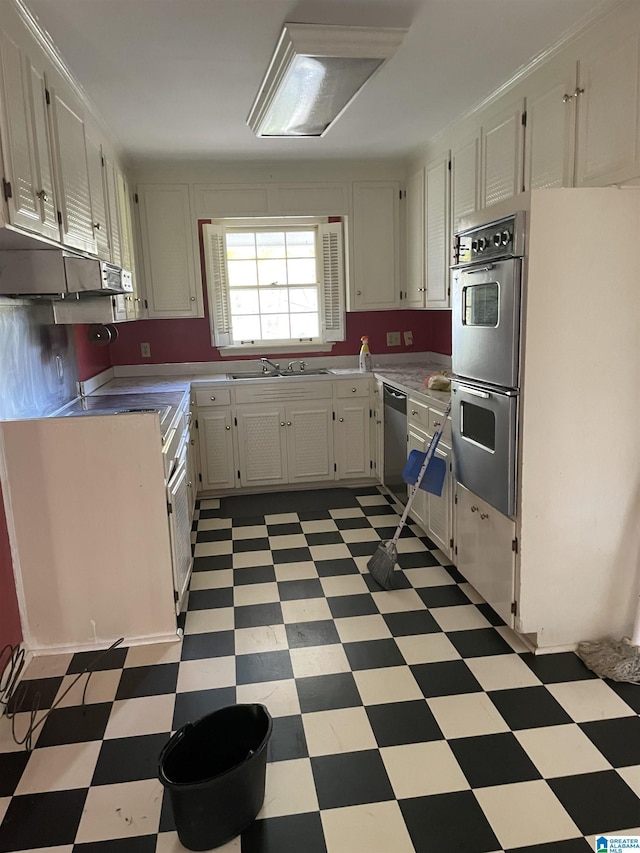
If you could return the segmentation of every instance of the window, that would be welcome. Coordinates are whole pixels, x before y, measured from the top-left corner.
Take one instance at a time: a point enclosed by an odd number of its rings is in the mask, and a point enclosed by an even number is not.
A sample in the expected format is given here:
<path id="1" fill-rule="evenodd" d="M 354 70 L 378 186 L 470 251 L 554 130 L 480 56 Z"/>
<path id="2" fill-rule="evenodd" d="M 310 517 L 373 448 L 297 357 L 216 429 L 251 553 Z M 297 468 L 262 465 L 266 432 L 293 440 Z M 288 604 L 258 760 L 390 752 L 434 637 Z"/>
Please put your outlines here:
<path id="1" fill-rule="evenodd" d="M 204 231 L 213 341 L 216 346 L 246 349 L 312 348 L 327 342 L 344 339 L 344 287 L 342 239 L 342 224 L 306 219 L 300 222 L 267 220 L 247 221 L 232 220 L 204 225 Z"/>

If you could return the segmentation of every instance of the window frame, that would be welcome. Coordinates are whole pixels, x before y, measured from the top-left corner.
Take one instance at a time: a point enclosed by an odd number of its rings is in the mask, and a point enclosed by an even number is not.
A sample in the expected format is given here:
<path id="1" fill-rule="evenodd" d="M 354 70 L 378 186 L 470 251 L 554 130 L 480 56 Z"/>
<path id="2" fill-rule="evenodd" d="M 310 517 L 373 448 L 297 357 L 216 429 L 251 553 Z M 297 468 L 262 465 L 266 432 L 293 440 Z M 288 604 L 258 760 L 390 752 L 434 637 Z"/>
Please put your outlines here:
<path id="1" fill-rule="evenodd" d="M 329 223 L 329 217 L 305 217 L 267 217 L 218 219 L 203 223 L 202 231 L 212 344 L 218 349 L 223 357 L 260 352 L 294 353 L 325 352 L 331 351 L 334 342 L 345 339 L 346 286 L 343 217 Z M 233 340 L 226 251 L 226 233 L 240 231 L 309 230 L 312 227 L 316 233 L 316 261 L 320 334 L 316 339 L 262 339 L 258 341 L 242 343 Z"/>

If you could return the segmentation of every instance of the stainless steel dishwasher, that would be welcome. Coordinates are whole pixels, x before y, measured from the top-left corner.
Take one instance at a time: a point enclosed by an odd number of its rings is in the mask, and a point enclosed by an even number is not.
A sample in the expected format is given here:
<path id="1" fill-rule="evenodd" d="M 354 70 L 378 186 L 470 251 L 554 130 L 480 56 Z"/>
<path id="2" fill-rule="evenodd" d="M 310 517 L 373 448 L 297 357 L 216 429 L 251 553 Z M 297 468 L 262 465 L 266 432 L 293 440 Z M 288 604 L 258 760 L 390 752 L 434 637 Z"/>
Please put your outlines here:
<path id="1" fill-rule="evenodd" d="M 407 399 L 406 394 L 385 384 L 384 389 L 384 485 L 393 493 L 401 503 L 406 504 L 407 498 L 407 487 L 402 477 L 402 472 L 407 462 Z"/>

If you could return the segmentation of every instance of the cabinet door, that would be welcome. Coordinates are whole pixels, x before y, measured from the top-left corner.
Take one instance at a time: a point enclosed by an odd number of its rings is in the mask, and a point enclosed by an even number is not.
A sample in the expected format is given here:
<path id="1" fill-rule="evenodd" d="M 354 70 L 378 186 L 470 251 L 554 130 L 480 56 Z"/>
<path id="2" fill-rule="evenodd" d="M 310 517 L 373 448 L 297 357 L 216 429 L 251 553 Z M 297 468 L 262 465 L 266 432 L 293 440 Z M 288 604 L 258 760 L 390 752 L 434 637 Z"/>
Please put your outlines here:
<path id="1" fill-rule="evenodd" d="M 579 59 L 579 90 L 583 90 L 578 99 L 577 177 L 576 186 L 596 186 L 636 177 L 640 172 L 640 37 L 636 24 L 629 31 L 597 45 Z"/>
<path id="2" fill-rule="evenodd" d="M 397 308 L 400 303 L 399 280 L 399 200 L 400 186 L 398 182 L 353 182 L 353 215 L 352 219 L 354 290 L 351 310 L 380 310 Z"/>
<path id="3" fill-rule="evenodd" d="M 104 167 L 106 192 L 106 196 L 108 209 L 109 237 L 111 256 L 111 262 L 117 265 L 122 265 L 121 237 L 120 239 L 121 228 L 118 201 L 117 173 L 115 165 L 109 158 L 105 158 Z"/>
<path id="4" fill-rule="evenodd" d="M 179 318 L 204 316 L 196 285 L 192 228 L 196 225 L 191 220 L 189 200 L 189 189 L 187 185 L 139 185 L 138 190 L 141 240 L 145 278 L 145 289 L 149 318 Z"/>
<path id="5" fill-rule="evenodd" d="M 520 98 L 516 102 L 501 106 L 498 112 L 490 111 L 482 120 L 482 184 L 481 205 L 484 208 L 517 195 L 523 191 L 523 132 L 522 117 L 525 103 Z"/>
<path id="6" fill-rule="evenodd" d="M 105 191 L 106 187 L 101 146 L 87 135 L 87 150 L 92 218 L 96 244 L 97 256 L 104 260 L 111 261 L 111 256 L 109 238 L 109 226 L 107 216 L 107 203 Z"/>
<path id="7" fill-rule="evenodd" d="M 451 187 L 452 209 L 452 221 L 454 232 L 458 228 L 460 219 L 477 211 L 480 204 L 480 139 L 479 134 L 468 141 L 462 143 L 451 150 Z"/>
<path id="8" fill-rule="evenodd" d="M 338 402 L 336 424 L 337 471 L 338 479 L 359 478 L 367 478 L 372 476 L 370 455 L 369 420 L 369 397 L 351 399 Z"/>
<path id="9" fill-rule="evenodd" d="M 175 471 L 167 486 L 167 496 L 169 516 L 169 524 L 176 605 L 176 612 L 180 613 L 183 598 L 187 588 L 192 565 L 191 530 L 192 520 L 187 475 L 187 464 L 185 455 Z"/>
<path id="10" fill-rule="evenodd" d="M 287 483 L 286 421 L 284 407 L 265 405 L 237 408 L 238 434 L 238 448 L 240 467 L 240 485 L 245 486 L 255 486 Z"/>
<path id="11" fill-rule="evenodd" d="M 448 308 L 450 304 L 450 273 L 449 266 L 451 262 L 450 239 L 450 159 L 448 153 L 426 167 L 425 220 L 426 269 L 426 308 Z"/>
<path id="12" fill-rule="evenodd" d="M 17 44 L 5 33 L 0 32 L 0 108 L 0 134 L 5 180 L 11 185 L 5 191 L 10 222 L 17 227 L 38 233 L 53 240 L 60 241 L 60 235 L 54 193 L 52 158 L 47 118 L 46 89 L 43 74 L 36 69 Z"/>
<path id="13" fill-rule="evenodd" d="M 333 408 L 325 403 L 318 401 L 286 407 L 286 432 L 288 471 L 288 483 L 305 482 L 334 479 L 333 432 Z"/>
<path id="14" fill-rule="evenodd" d="M 409 178 L 407 183 L 406 210 L 407 219 L 406 224 L 407 255 L 406 280 L 406 299 L 404 303 L 404 308 L 424 308 L 425 300 L 425 230 L 424 226 L 425 212 L 425 170 L 421 169 Z"/>
<path id="15" fill-rule="evenodd" d="M 458 483 L 456 487 L 457 502 L 456 511 L 456 565 L 461 573 L 509 626 L 514 627 L 514 615 L 511 608 L 514 597 L 514 576 L 515 556 L 512 546 L 515 536 L 515 523 Z"/>
<path id="16" fill-rule="evenodd" d="M 236 481 L 236 475 L 234 463 L 232 418 L 230 409 L 225 408 L 200 409 L 198 416 L 198 431 L 200 439 L 200 451 L 202 490 L 234 488 Z"/>
<path id="17" fill-rule="evenodd" d="M 96 242 L 92 218 L 85 125 L 81 109 L 70 92 L 65 87 L 61 80 L 56 80 L 49 88 L 57 180 L 57 195 L 61 224 L 62 241 L 65 245 L 94 254 L 96 253 Z"/>
<path id="18" fill-rule="evenodd" d="M 373 405 L 371 422 L 370 437 L 372 452 L 373 469 L 377 480 L 383 482 L 384 438 L 384 413 L 383 382 L 377 379 L 373 391 Z"/>
<path id="19" fill-rule="evenodd" d="M 532 87 L 526 97 L 525 158 L 524 187 L 528 189 L 572 187 L 574 182 L 576 103 L 577 62 L 563 60 L 544 67 L 527 82 Z"/>
<path id="20" fill-rule="evenodd" d="M 425 533 L 427 533 L 428 527 L 428 508 L 427 493 L 421 489 L 416 494 L 409 514 L 420 526 Z M 424 454 L 427 450 L 430 440 L 426 433 L 412 425 L 408 427 L 408 454 L 413 450 L 418 450 Z"/>
<path id="21" fill-rule="evenodd" d="M 453 556 L 452 549 L 453 544 L 452 523 L 452 493 L 451 452 L 446 446 L 439 443 L 435 453 L 437 457 L 444 460 L 447 467 L 447 471 L 441 496 L 425 492 L 427 499 L 428 522 L 426 531 L 429 537 L 450 560 Z"/>

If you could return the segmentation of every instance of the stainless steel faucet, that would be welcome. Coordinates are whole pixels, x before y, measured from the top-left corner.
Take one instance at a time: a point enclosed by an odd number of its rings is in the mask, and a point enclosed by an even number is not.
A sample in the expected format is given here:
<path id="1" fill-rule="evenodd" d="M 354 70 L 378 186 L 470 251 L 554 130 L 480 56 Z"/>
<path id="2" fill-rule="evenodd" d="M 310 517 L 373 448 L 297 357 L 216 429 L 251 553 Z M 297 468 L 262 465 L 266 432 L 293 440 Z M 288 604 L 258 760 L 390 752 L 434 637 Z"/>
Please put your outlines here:
<path id="1" fill-rule="evenodd" d="M 270 366 L 274 372 L 279 370 L 279 364 L 274 363 L 265 357 L 261 357 L 259 360 L 262 364 L 263 373 L 269 373 L 268 366 Z"/>
<path id="2" fill-rule="evenodd" d="M 300 370 L 300 372 L 304 372 L 305 368 L 306 368 L 307 364 L 304 360 L 299 360 Z M 297 360 L 293 360 L 288 363 L 287 370 L 289 372 L 293 372 L 293 367 Z"/>

